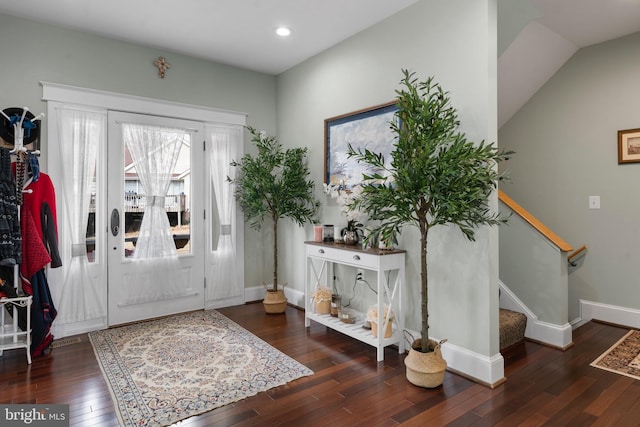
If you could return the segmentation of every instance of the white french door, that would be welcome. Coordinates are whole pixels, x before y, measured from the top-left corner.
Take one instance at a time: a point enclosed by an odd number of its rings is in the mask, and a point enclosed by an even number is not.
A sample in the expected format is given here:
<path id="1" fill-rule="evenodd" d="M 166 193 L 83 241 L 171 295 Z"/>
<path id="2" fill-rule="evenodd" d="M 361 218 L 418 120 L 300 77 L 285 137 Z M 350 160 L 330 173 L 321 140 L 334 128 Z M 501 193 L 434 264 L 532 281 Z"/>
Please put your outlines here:
<path id="1" fill-rule="evenodd" d="M 243 128 L 246 123 L 246 114 L 41 81 L 47 106 L 46 168 L 57 188 L 58 227 L 59 247 L 63 262 L 60 268 L 48 269 L 49 282 L 59 313 L 52 330 L 56 336 L 63 337 L 100 329 L 113 325 L 198 309 L 221 307 L 244 303 L 243 218 L 232 197 L 233 190 L 225 180 L 235 172 L 228 164 L 243 155 Z M 133 149 L 154 154 L 146 160 L 176 162 L 172 170 L 146 162 L 138 170 L 124 139 L 123 124 L 131 125 L 127 130 Z M 144 143 L 144 132 L 165 141 L 175 141 L 169 157 L 156 156 L 159 144 Z M 172 239 L 176 254 L 155 252 L 147 241 L 157 239 L 165 242 Z M 146 206 L 153 209 L 151 224 L 143 225 Z M 164 172 L 169 181 L 168 189 L 156 187 L 167 182 L 152 172 Z M 89 148 L 97 151 L 95 156 L 83 156 Z M 160 223 L 169 220 L 169 231 Z M 166 217 L 158 220 L 158 212 Z"/>
<path id="2" fill-rule="evenodd" d="M 199 122 L 136 114 L 110 111 L 108 115 L 107 172 L 107 218 L 108 326 L 203 308 L 205 297 L 204 293 L 205 227 L 203 216 L 205 196 L 205 158 L 202 154 L 203 124 Z"/>

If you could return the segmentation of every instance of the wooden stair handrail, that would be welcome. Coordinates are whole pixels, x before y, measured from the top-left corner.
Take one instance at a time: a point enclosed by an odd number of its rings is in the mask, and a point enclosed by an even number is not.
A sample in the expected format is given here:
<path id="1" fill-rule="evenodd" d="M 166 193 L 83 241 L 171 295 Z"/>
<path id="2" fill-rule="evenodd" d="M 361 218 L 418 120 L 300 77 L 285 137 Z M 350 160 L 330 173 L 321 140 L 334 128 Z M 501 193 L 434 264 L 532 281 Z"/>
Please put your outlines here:
<path id="1" fill-rule="evenodd" d="M 527 222 L 563 252 L 570 252 L 573 248 L 561 238 L 538 220 L 525 209 L 507 195 L 502 190 L 498 190 L 498 198 L 514 212 Z"/>
<path id="2" fill-rule="evenodd" d="M 568 256 L 568 263 L 575 267 L 578 264 L 573 260 L 580 256 L 586 255 L 587 246 L 585 244 Z"/>

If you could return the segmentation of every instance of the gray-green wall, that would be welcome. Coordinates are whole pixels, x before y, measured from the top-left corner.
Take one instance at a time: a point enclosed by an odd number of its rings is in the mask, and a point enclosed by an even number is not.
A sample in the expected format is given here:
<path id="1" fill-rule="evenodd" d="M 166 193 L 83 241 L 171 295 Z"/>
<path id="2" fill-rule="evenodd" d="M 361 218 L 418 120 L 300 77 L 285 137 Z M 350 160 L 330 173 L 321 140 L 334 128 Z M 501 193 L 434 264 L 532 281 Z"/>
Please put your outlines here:
<path id="1" fill-rule="evenodd" d="M 0 108 L 28 106 L 35 113 L 46 111 L 46 104 L 41 101 L 42 89 L 39 82 L 45 81 L 141 96 L 242 112 L 248 115 L 247 122 L 255 127 L 274 133 L 276 125 L 276 77 L 240 69 L 186 56 L 20 19 L 0 14 L 0 57 L 4 58 L 0 64 Z M 252 260 L 245 272 L 246 283 L 260 283 L 265 279 L 261 267 L 269 272 L 270 266 L 264 266 L 261 244 L 245 245 L 246 257 Z M 160 56 L 165 56 L 171 65 L 164 79 L 160 79 L 153 61 Z M 246 228 L 245 235 L 251 242 L 262 241 L 255 232 Z M 43 162 L 46 162 L 46 134 L 43 140 Z"/>
<path id="2" fill-rule="evenodd" d="M 462 128 L 472 140 L 497 140 L 495 0 L 474 1 L 456 0 L 448 1 L 424 0 L 277 77 L 242 70 L 190 57 L 0 15 L 0 39 L 16 42 L 0 44 L 0 53 L 3 58 L 0 107 L 29 105 L 35 111 L 42 110 L 40 80 L 246 112 L 251 125 L 277 134 L 285 146 L 301 145 L 309 147 L 312 160 L 312 176 L 318 184 L 317 194 L 323 203 L 321 221 L 339 221 L 339 214 L 320 189 L 323 176 L 323 122 L 325 118 L 393 100 L 403 68 L 414 69 L 422 79 L 432 75 L 449 91 L 462 123 Z M 497 229 L 483 229 L 478 232 L 476 244 L 467 242 L 456 228 L 442 227 L 432 231 L 429 249 L 430 275 L 431 334 L 484 356 L 495 355 L 498 350 L 497 315 Z M 280 263 L 282 279 L 295 289 L 303 290 L 304 268 L 303 241 L 310 237 L 310 229 L 284 222 L 282 226 Z M 257 233 L 245 227 L 245 278 L 247 287 L 257 285 L 271 278 L 270 232 Z M 408 250 L 406 296 L 407 328 L 419 330 L 419 246 L 415 234 L 409 230 L 401 236 L 401 246 Z M 159 79 L 152 63 L 161 54 L 172 64 L 165 79 Z"/>
<path id="3" fill-rule="evenodd" d="M 640 164 L 618 164 L 617 130 L 640 128 L 640 32 L 632 35 L 579 50 L 499 132 L 500 145 L 518 152 L 508 164 L 513 182 L 500 187 L 509 195 L 575 248 L 587 244 L 589 250 L 582 267 L 569 274 L 569 321 L 579 317 L 579 299 L 640 310 L 640 289 L 637 268 L 638 261 L 638 242 L 640 238 L 640 194 L 637 189 L 640 178 Z M 601 196 L 601 210 L 588 209 L 589 195 Z"/>
<path id="4" fill-rule="evenodd" d="M 432 75 L 451 93 L 454 106 L 458 108 L 463 130 L 474 140 L 497 140 L 495 103 L 496 67 L 495 4 L 491 1 L 448 1 L 424 0 L 284 73 L 278 77 L 278 135 L 285 145 L 301 144 L 310 148 L 312 178 L 318 183 L 316 192 L 323 205 L 321 220 L 325 223 L 346 223 L 331 200 L 322 192 L 324 147 L 323 134 L 324 119 L 393 100 L 403 68 L 412 69 L 422 80 Z M 497 230 L 480 230 L 477 244 L 468 244 L 456 228 L 433 228 L 429 247 L 431 335 L 485 355 L 497 354 Z M 420 318 L 419 265 L 419 244 L 415 229 L 407 228 L 401 239 L 401 247 L 407 249 L 406 327 L 418 331 Z M 288 223 L 283 230 L 281 257 L 286 268 L 282 279 L 301 291 L 304 277 L 304 254 L 302 242 L 311 238 L 311 228 L 301 229 Z M 351 293 L 352 276 L 345 281 Z"/>

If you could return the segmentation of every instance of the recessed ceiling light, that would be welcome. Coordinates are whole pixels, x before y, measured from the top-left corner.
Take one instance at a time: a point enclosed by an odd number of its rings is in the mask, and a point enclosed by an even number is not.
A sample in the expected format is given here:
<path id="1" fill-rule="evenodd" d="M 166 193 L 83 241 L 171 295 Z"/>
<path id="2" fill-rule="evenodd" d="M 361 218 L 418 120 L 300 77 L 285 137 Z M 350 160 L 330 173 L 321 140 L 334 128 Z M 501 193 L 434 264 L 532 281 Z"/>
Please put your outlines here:
<path id="1" fill-rule="evenodd" d="M 277 27 L 275 30 L 276 34 L 283 37 L 289 36 L 291 34 L 291 30 L 289 28 L 285 27 Z"/>

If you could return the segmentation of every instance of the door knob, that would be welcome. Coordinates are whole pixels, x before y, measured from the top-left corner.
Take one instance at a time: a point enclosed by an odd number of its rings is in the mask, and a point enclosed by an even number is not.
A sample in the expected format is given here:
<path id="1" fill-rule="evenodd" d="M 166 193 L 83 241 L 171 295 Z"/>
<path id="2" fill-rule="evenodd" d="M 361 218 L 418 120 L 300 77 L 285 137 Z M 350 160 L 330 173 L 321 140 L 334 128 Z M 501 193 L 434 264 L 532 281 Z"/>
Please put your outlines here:
<path id="1" fill-rule="evenodd" d="M 113 236 L 117 236 L 119 233 L 119 229 L 120 221 L 119 212 L 115 207 L 112 211 L 110 224 L 111 230 Z"/>

